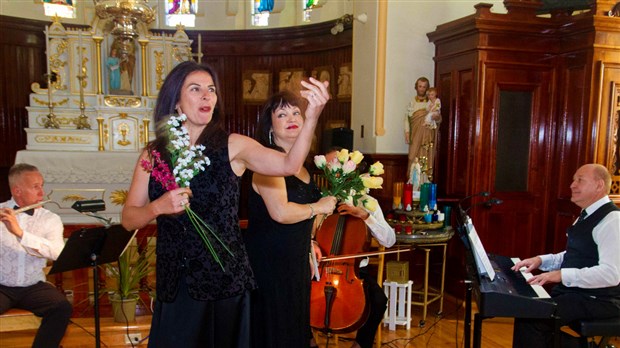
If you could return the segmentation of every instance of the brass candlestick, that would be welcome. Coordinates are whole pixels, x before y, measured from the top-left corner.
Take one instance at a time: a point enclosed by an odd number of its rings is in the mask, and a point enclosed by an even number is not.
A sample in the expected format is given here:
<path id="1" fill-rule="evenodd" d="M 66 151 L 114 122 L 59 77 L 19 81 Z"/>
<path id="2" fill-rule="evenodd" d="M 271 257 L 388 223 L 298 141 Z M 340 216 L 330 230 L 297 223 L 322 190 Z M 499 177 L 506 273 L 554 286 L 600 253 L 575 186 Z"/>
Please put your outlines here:
<path id="1" fill-rule="evenodd" d="M 88 118 L 85 114 L 84 89 L 83 81 L 88 77 L 85 73 L 85 69 L 81 61 L 81 73 L 77 77 L 79 81 L 80 91 L 80 101 L 79 105 L 80 111 L 80 115 L 77 122 L 77 129 L 91 129 L 91 126 L 89 122 Z"/>
<path id="2" fill-rule="evenodd" d="M 53 107 L 54 107 L 52 100 L 52 89 L 51 74 L 46 74 L 47 81 L 48 87 L 48 102 L 49 114 L 47 115 L 47 119 L 44 125 L 45 128 L 53 128 L 57 129 L 59 128 L 59 124 L 53 111 Z"/>

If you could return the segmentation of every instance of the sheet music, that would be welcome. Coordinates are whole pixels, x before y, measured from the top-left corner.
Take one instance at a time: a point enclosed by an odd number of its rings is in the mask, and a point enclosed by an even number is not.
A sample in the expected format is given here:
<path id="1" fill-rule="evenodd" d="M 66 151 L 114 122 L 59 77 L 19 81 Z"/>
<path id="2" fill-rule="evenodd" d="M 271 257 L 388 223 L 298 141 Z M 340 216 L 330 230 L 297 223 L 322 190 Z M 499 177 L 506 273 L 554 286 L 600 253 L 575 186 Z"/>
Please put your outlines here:
<path id="1" fill-rule="evenodd" d="M 495 272 L 493 268 L 486 252 L 480 239 L 470 218 L 468 218 L 466 224 L 468 235 L 474 255 L 479 274 L 488 276 L 491 281 L 493 281 L 495 277 Z"/>
<path id="2" fill-rule="evenodd" d="M 537 294 L 539 298 L 550 298 L 550 296 L 546 290 L 540 285 L 535 285 L 529 284 L 536 293 Z M 520 272 L 524 277 L 526 281 L 533 277 L 532 273 L 526 272 L 525 271 L 525 267 L 520 268 Z M 510 258 L 513 262 L 515 264 L 520 261 L 522 261 L 517 257 Z"/>

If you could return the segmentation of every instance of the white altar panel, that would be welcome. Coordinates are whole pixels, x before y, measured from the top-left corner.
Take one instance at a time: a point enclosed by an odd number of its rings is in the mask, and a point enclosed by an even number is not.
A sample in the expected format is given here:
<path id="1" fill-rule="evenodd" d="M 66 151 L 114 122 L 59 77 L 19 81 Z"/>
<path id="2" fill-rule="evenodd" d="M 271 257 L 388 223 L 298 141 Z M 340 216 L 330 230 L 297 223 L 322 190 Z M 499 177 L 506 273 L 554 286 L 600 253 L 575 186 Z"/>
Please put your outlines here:
<path id="1" fill-rule="evenodd" d="M 116 223 L 120 222 L 120 215 L 126 192 L 129 188 L 135 166 L 140 152 L 96 152 L 74 151 L 44 151 L 24 150 L 17 153 L 15 163 L 27 163 L 37 166 L 45 178 L 45 189 L 47 198 L 58 204 L 50 203 L 46 204 L 45 208 L 59 214 L 64 224 L 88 224 L 97 223 L 94 218 L 83 215 L 70 208 L 72 204 L 78 200 L 104 199 L 107 209 L 99 215 L 110 218 Z"/>
<path id="2" fill-rule="evenodd" d="M 182 26 L 172 35 L 150 33 L 146 25 L 136 27 L 136 38 L 120 37 L 110 30 L 108 20 L 96 19 L 88 30 L 66 29 L 56 17 L 45 31 L 48 79 L 45 89 L 37 82 L 32 83 L 29 106 L 26 150 L 17 153 L 16 163 L 29 163 L 38 167 L 44 176 L 47 199 L 52 200 L 45 207 L 59 214 L 65 224 L 92 224 L 98 220 L 74 211 L 71 207 L 75 201 L 101 199 L 106 202 L 106 210 L 99 214 L 116 222 L 120 222 L 120 214 L 140 151 L 154 137 L 155 125 L 151 120 L 160 87 L 169 71 L 181 62 L 193 59 L 190 41 Z M 118 65 L 121 72 L 121 84 L 113 88 L 110 74 Z"/>

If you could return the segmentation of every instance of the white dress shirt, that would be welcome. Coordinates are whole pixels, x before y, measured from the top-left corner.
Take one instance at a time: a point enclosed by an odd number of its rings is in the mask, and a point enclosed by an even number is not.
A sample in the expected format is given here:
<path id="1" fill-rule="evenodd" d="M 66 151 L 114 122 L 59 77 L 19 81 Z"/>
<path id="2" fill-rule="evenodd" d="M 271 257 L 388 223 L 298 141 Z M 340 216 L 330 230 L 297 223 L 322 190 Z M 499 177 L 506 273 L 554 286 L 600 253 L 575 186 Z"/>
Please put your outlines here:
<path id="1" fill-rule="evenodd" d="M 620 211 L 614 211 L 610 213 L 595 226 L 592 233 L 594 241 L 597 245 L 599 257 L 599 265 L 579 269 L 575 268 L 562 268 L 561 273 L 562 283 L 568 287 L 591 288 L 601 288 L 615 286 L 620 283 L 620 245 Z M 544 271 L 560 270 L 565 251 L 555 254 L 551 254 L 541 255 L 542 264 L 539 268 Z M 586 219 L 600 207 L 605 204 L 611 201 L 609 197 L 605 196 L 585 209 L 588 214 Z"/>
<path id="2" fill-rule="evenodd" d="M 364 209 L 369 213 L 369 217 L 364 221 L 370 230 L 374 238 L 383 246 L 388 248 L 394 245 L 396 240 L 395 235 L 394 229 L 388 224 L 379 205 L 378 204 L 375 212 Z"/>
<path id="3" fill-rule="evenodd" d="M 370 230 L 373 237 L 383 246 L 388 248 L 394 245 L 396 240 L 395 235 L 394 229 L 388 224 L 379 205 L 377 205 L 376 211 L 370 211 L 362 207 L 364 209 L 369 213 L 369 217 L 364 221 Z M 360 261 L 360 267 L 365 267 L 369 264 L 368 257 Z"/>
<path id="4" fill-rule="evenodd" d="M 56 260 L 60 254 L 64 246 L 63 231 L 64 227 L 59 216 L 43 208 L 34 209 L 33 217 L 23 212 L 16 215 L 17 221 L 23 232 L 22 240 L 10 232 L 4 224 L 0 222 L 0 284 L 13 287 L 20 287 L 29 286 L 46 280 L 43 270 L 49 260 Z M 13 199 L 0 204 L 0 208 L 13 208 L 17 203 Z"/>

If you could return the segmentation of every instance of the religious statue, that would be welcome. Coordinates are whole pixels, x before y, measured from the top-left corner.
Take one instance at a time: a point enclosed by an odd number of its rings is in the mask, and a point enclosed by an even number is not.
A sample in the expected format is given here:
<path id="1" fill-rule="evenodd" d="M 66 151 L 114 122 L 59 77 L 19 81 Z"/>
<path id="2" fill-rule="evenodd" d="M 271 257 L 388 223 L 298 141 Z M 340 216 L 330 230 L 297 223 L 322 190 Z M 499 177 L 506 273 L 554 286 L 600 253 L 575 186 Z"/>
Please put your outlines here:
<path id="1" fill-rule="evenodd" d="M 441 116 L 439 112 L 432 113 L 427 124 L 427 116 L 430 111 L 427 93 L 429 89 L 429 80 L 423 76 L 417 79 L 415 84 L 416 94 L 407 109 L 407 116 L 405 120 L 405 142 L 409 145 L 407 169 L 410 169 L 416 157 L 425 159 L 425 168 L 432 168 L 434 161 L 434 153 L 436 146 L 436 130 L 437 126 L 441 121 Z M 425 173 L 430 176 L 432 173 Z"/>
<path id="2" fill-rule="evenodd" d="M 117 53 L 117 49 L 115 47 L 111 47 L 110 55 L 107 59 L 106 64 L 108 68 L 109 78 L 109 86 L 110 90 L 119 90 L 121 85 L 120 70 L 120 60 Z"/>
<path id="3" fill-rule="evenodd" d="M 415 157 L 412 164 L 411 164 L 407 182 L 408 184 L 412 184 L 413 190 L 414 192 L 420 190 L 421 182 L 421 167 L 419 161 L 417 157 Z"/>
<path id="4" fill-rule="evenodd" d="M 132 91 L 132 84 L 134 72 L 135 64 L 135 56 L 130 53 L 123 52 L 121 56 L 120 64 L 121 80 L 121 89 L 128 92 Z"/>

